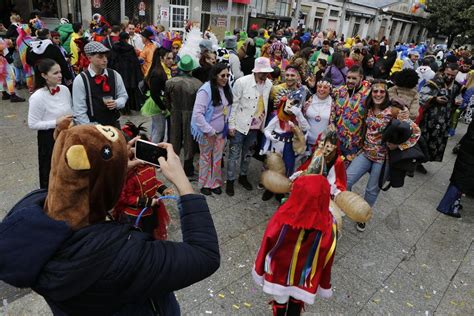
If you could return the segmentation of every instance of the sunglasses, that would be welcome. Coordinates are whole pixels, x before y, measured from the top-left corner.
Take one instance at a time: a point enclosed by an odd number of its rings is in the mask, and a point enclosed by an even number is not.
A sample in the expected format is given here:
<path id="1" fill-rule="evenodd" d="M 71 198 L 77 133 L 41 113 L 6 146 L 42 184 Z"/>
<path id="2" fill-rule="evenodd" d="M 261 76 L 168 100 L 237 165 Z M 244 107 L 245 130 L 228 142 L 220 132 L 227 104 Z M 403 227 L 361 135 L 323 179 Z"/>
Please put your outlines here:
<path id="1" fill-rule="evenodd" d="M 218 76 L 221 78 L 229 78 L 230 76 L 230 74 L 223 74 Z"/>

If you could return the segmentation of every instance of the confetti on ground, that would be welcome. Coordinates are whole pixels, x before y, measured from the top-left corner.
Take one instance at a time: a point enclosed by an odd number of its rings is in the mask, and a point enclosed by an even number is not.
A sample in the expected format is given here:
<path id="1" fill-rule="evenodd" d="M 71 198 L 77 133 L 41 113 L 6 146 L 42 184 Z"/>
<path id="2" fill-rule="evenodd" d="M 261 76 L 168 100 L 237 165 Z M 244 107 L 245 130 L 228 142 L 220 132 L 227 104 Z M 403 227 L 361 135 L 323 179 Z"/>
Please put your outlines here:
<path id="1" fill-rule="evenodd" d="M 431 295 L 426 294 L 423 296 L 427 299 L 430 299 L 431 297 Z"/>
<path id="2" fill-rule="evenodd" d="M 14 114 L 10 115 L 7 115 L 3 117 L 5 118 L 13 118 L 17 116 Z"/>
<path id="3" fill-rule="evenodd" d="M 393 294 L 395 292 L 392 290 L 388 291 Z"/>
<path id="4" fill-rule="evenodd" d="M 219 294 L 217 295 L 221 298 L 224 298 L 226 296 L 223 294 Z"/>
<path id="5" fill-rule="evenodd" d="M 405 303 L 410 307 L 414 307 L 414 305 L 408 302 Z"/>
<path id="6" fill-rule="evenodd" d="M 243 305 L 247 307 L 251 307 L 251 304 L 245 302 Z"/>
<path id="7" fill-rule="evenodd" d="M 457 306 L 458 305 L 457 302 L 454 301 L 450 301 L 451 304 Z"/>
<path id="8" fill-rule="evenodd" d="M 212 311 L 205 311 L 206 314 L 212 314 Z"/>
<path id="9" fill-rule="evenodd" d="M 229 292 L 232 294 L 234 294 L 234 291 Z"/>
<path id="10" fill-rule="evenodd" d="M 238 305 L 234 304 L 231 306 L 236 309 L 240 309 L 240 307 Z"/>
<path id="11" fill-rule="evenodd" d="M 373 301 L 378 304 L 380 301 L 380 299 L 374 299 Z"/>
<path id="12" fill-rule="evenodd" d="M 238 268 L 242 268 L 246 266 L 242 264 L 240 264 L 239 263 Z"/>

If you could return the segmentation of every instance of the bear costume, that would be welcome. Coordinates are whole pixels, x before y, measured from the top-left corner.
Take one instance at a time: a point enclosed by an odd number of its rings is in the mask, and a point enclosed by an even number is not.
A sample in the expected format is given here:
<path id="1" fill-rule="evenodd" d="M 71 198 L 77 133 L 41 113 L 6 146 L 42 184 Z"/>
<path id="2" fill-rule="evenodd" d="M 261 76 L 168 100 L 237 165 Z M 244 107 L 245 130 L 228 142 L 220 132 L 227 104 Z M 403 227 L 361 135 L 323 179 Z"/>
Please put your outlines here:
<path id="1" fill-rule="evenodd" d="M 216 231 L 207 205 L 203 195 L 187 194 L 180 197 L 179 206 L 183 242 L 157 241 L 150 235 L 136 230 L 130 225 L 106 220 L 107 212 L 111 210 L 118 200 L 127 172 L 128 151 L 125 139 L 120 131 L 111 126 L 93 125 L 76 126 L 69 128 L 67 122 L 56 129 L 55 134 L 56 141 L 54 149 L 48 190 L 33 191 L 16 204 L 0 224 L 0 280 L 17 287 L 29 287 L 44 297 L 55 315 L 179 315 L 179 306 L 172 292 L 184 288 L 209 276 L 219 268 L 220 257 Z"/>

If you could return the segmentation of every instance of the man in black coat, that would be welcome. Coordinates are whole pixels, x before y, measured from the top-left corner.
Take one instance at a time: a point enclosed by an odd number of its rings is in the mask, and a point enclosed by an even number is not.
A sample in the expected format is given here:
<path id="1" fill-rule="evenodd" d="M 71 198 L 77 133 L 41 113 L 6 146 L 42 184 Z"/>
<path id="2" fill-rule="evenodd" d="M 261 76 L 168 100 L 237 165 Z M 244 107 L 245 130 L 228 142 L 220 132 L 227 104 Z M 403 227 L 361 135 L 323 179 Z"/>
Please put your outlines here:
<path id="1" fill-rule="evenodd" d="M 208 277 L 219 268 L 220 257 L 217 236 L 209 209 L 204 196 L 195 194 L 181 166 L 180 158 L 174 153 L 171 144 L 160 144 L 167 152 L 167 158 L 161 157 L 159 161 L 163 175 L 173 183 L 180 195 L 178 202 L 183 242 L 153 240 L 152 236 L 129 225 L 105 220 L 105 215 L 117 202 L 127 171 L 127 158 L 131 152 L 119 131 L 110 126 L 94 125 L 80 125 L 61 131 L 56 139 L 51 176 L 48 192 L 44 190 L 34 191 L 18 202 L 0 224 L 0 280 L 17 287 L 29 287 L 44 297 L 55 315 L 179 315 L 179 306 L 172 291 L 184 288 Z M 129 170 L 138 164 L 137 160 L 128 161 Z"/>
<path id="2" fill-rule="evenodd" d="M 36 41 L 31 41 L 31 47 L 32 48 L 28 49 L 26 59 L 28 64 L 34 68 L 37 63 L 42 59 L 47 58 L 51 59 L 55 61 L 59 64 L 64 81 L 66 86 L 70 86 L 72 83 L 73 75 L 70 70 L 68 66 L 67 62 L 59 47 L 55 46 L 52 42 L 50 38 L 50 33 L 48 29 L 41 29 L 38 33 L 38 37 Z"/>
<path id="3" fill-rule="evenodd" d="M 130 114 L 130 110 L 140 111 L 141 95 L 138 89 L 139 84 L 143 79 L 143 74 L 140 67 L 140 62 L 137 56 L 135 49 L 128 41 L 130 39 L 130 35 L 125 32 L 120 32 L 120 41 L 113 43 L 109 63 L 109 67 L 117 71 L 121 75 L 129 98 L 123 110 L 124 114 Z"/>

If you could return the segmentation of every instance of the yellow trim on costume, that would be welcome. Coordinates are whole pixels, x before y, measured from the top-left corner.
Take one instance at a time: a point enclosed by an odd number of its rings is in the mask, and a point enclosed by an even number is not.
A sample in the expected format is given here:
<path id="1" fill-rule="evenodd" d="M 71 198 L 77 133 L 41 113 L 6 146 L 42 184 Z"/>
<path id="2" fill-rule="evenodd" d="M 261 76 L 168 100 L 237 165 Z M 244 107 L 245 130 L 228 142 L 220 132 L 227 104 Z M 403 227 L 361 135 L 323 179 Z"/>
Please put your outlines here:
<path id="1" fill-rule="evenodd" d="M 330 249 L 326 257 L 325 262 L 323 268 L 324 268 L 332 256 L 335 250 L 337 241 L 336 230 L 336 224 L 334 224 L 332 225 L 333 231 L 333 241 Z"/>
<path id="2" fill-rule="evenodd" d="M 315 254 L 312 265 L 311 270 L 310 282 L 310 286 L 313 287 L 312 282 L 312 280 L 315 274 L 316 274 L 318 261 L 319 256 L 320 246 L 322 242 L 323 237 L 322 234 Z"/>
<path id="3" fill-rule="evenodd" d="M 298 256 L 301 246 L 302 241 L 306 230 L 302 229 L 299 234 L 298 238 L 293 254 L 291 263 L 290 272 L 289 285 L 293 285 L 295 272 L 297 264 Z"/>

